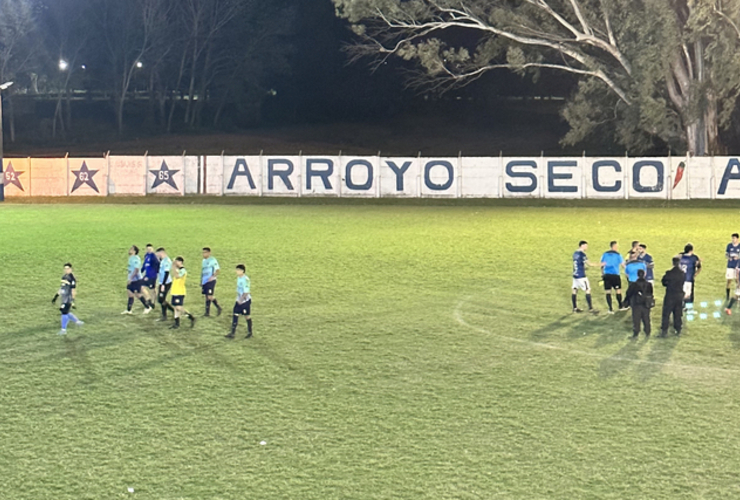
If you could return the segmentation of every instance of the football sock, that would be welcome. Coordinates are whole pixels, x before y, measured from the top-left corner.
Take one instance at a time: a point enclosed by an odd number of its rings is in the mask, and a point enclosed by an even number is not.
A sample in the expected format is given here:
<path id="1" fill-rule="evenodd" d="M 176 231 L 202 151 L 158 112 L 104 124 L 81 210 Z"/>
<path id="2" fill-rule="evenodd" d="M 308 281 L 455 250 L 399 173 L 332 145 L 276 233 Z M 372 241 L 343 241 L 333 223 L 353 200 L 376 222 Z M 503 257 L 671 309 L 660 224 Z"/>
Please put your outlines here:
<path id="1" fill-rule="evenodd" d="M 620 309 L 623 307 L 623 302 L 621 293 L 617 293 L 616 298 L 617 296 L 618 305 Z"/>
<path id="2" fill-rule="evenodd" d="M 128 302 L 127 310 L 130 311 L 132 310 L 134 302 L 134 298 L 133 297 L 129 297 Z"/>
<path id="3" fill-rule="evenodd" d="M 239 316 L 235 315 L 234 314 L 232 321 L 232 331 L 235 331 L 237 327 L 239 319 Z"/>
<path id="4" fill-rule="evenodd" d="M 180 318 L 178 317 L 179 318 L 175 318 L 175 325 L 179 326 L 180 324 Z"/>
<path id="5" fill-rule="evenodd" d="M 589 309 L 593 309 L 592 301 L 592 297 L 591 294 L 586 294 L 586 298 L 588 305 Z"/>
<path id="6" fill-rule="evenodd" d="M 79 320 L 74 314 L 70 313 L 68 315 L 69 319 L 70 319 L 75 323 L 79 323 Z"/>
<path id="7" fill-rule="evenodd" d="M 205 308 L 205 314 L 209 314 L 210 312 L 211 300 L 206 299 Z"/>
<path id="8" fill-rule="evenodd" d="M 730 288 L 726 288 L 726 299 L 729 300 L 730 296 Z"/>
<path id="9" fill-rule="evenodd" d="M 66 330 L 70 319 L 68 314 L 64 314 L 61 318 L 61 325 L 63 330 Z"/>
<path id="10" fill-rule="evenodd" d="M 221 308 L 216 299 L 214 298 L 212 301 L 212 302 L 218 309 L 222 309 Z"/>
<path id="11" fill-rule="evenodd" d="M 608 306 L 609 311 L 612 311 L 613 309 L 612 295 L 611 294 L 607 294 L 606 297 L 606 299 Z"/>
<path id="12" fill-rule="evenodd" d="M 572 302 L 574 310 L 576 307 L 577 309 L 577 296 L 574 294 L 572 294 Z"/>
<path id="13" fill-rule="evenodd" d="M 145 308 L 149 308 L 149 306 L 146 300 L 142 297 L 139 298 L 139 299 L 142 304 L 143 304 Z"/>
<path id="14" fill-rule="evenodd" d="M 167 306 L 166 304 L 162 304 L 161 306 L 162 312 L 162 317 L 165 318 L 167 317 Z"/>
<path id="15" fill-rule="evenodd" d="M 251 319 L 247 319 L 248 332 L 251 333 L 252 333 L 252 319 L 250 318 Z"/>
<path id="16" fill-rule="evenodd" d="M 731 299 L 730 300 L 728 306 L 727 304 L 727 309 L 732 309 L 732 308 L 737 300 L 734 298 Z"/>

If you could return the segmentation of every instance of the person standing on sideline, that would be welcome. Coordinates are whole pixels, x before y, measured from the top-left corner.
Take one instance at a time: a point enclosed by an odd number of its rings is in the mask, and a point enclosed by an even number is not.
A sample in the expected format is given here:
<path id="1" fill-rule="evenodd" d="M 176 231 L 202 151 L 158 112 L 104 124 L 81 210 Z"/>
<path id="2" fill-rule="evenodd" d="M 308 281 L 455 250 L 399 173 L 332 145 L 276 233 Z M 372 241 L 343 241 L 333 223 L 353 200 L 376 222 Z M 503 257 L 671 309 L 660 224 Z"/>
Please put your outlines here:
<path id="1" fill-rule="evenodd" d="M 613 300 L 612 295 L 616 294 L 618 307 L 621 311 L 623 307 L 621 291 L 621 270 L 624 266 L 624 260 L 618 251 L 618 241 L 611 241 L 609 250 L 602 255 L 601 260 L 602 273 L 604 286 L 608 308 L 608 314 L 613 314 Z"/>
<path id="2" fill-rule="evenodd" d="M 80 326 L 85 323 L 78 319 L 75 315 L 71 313 L 72 304 L 76 296 L 76 291 L 77 283 L 72 271 L 72 264 L 67 262 L 64 266 L 64 274 L 61 280 L 61 284 L 59 290 L 52 299 L 52 304 L 56 303 L 57 299 L 61 297 L 60 311 L 61 313 L 61 330 L 57 333 L 60 335 L 66 335 L 69 321 L 73 321 L 76 325 Z"/>
<path id="3" fill-rule="evenodd" d="M 233 315 L 231 331 L 225 338 L 234 339 L 240 316 L 245 316 L 248 332 L 245 338 L 251 338 L 253 334 L 252 330 L 250 280 L 245 273 L 246 269 L 243 264 L 236 265 L 237 283 L 237 296 L 233 311 Z"/>
<path id="4" fill-rule="evenodd" d="M 128 272 L 127 284 L 128 302 L 127 309 L 120 314 L 127 315 L 131 315 L 135 297 L 139 299 L 145 307 L 144 314 L 147 314 L 152 310 L 141 294 L 142 281 L 142 277 L 140 269 L 142 264 L 139 254 L 139 248 L 134 245 L 129 250 L 129 257 L 127 270 Z"/>
<path id="5" fill-rule="evenodd" d="M 695 286 L 695 278 L 701 272 L 702 262 L 698 256 L 694 254 L 694 246 L 689 242 L 684 248 L 684 252 L 680 254 L 680 264 L 681 270 L 685 273 L 684 294 L 684 300 L 685 304 L 693 304 L 694 300 Z"/>
<path id="6" fill-rule="evenodd" d="M 196 320 L 194 316 L 184 309 L 184 301 L 187 294 L 186 287 L 186 282 L 187 272 L 184 266 L 184 261 L 183 257 L 177 256 L 173 263 L 172 272 L 173 281 L 171 289 L 172 296 L 171 298 L 174 309 L 174 314 L 175 322 L 169 329 L 176 329 L 180 328 L 180 319 L 183 314 L 189 318 L 191 328 L 194 327 Z"/>
<path id="7" fill-rule="evenodd" d="M 727 259 L 726 278 L 726 300 L 730 301 L 730 291 L 738 288 L 737 270 L 740 264 L 740 236 L 737 232 L 731 235 L 731 242 L 727 244 L 725 258 Z M 727 308 L 731 309 L 730 304 Z"/>
<path id="8" fill-rule="evenodd" d="M 594 267 L 599 265 L 590 263 L 585 252 L 588 248 L 588 243 L 583 240 L 579 242 L 579 247 L 574 253 L 572 257 L 573 264 L 572 297 L 573 313 L 581 313 L 584 311 L 577 307 L 577 294 L 579 289 L 585 292 L 589 310 L 592 314 L 598 314 L 597 310 L 593 309 L 591 291 L 589 282 L 586 276 L 586 267 L 590 266 Z"/>
<path id="9" fill-rule="evenodd" d="M 661 332 L 659 337 L 666 337 L 668 332 L 671 314 L 673 317 L 673 325 L 677 336 L 681 335 L 684 293 L 684 285 L 686 281 L 685 274 L 680 267 L 681 257 L 673 257 L 673 267 L 663 275 L 661 282 L 666 289 L 662 310 Z"/>
<path id="10" fill-rule="evenodd" d="M 627 291 L 626 298 L 630 305 L 632 310 L 633 330 L 632 340 L 637 340 L 642 324 L 647 338 L 651 335 L 650 309 L 654 304 L 653 291 L 653 287 L 645 278 L 645 270 L 640 268 L 637 272 L 637 280 L 631 283 Z"/>
<path id="11" fill-rule="evenodd" d="M 654 286 L 654 260 L 652 256 L 647 252 L 647 248 L 646 244 L 639 244 L 640 253 L 638 257 L 638 261 L 644 262 L 646 266 L 646 270 L 645 279 Z"/>
<path id="12" fill-rule="evenodd" d="M 215 305 L 217 309 L 217 316 L 221 316 L 222 308 L 215 298 L 215 289 L 217 281 L 217 277 L 220 271 L 220 267 L 217 260 L 211 254 L 211 249 L 208 247 L 203 247 L 203 255 L 201 279 L 202 293 L 206 298 L 205 307 L 205 317 L 209 317 L 211 304 Z"/>

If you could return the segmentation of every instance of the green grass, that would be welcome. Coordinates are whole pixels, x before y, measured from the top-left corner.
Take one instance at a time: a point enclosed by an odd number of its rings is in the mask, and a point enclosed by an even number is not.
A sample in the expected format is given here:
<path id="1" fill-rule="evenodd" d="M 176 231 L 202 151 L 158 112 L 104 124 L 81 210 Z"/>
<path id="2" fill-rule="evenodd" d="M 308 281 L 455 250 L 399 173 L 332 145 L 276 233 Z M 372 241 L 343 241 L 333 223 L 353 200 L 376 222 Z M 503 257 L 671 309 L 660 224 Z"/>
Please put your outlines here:
<path id="1" fill-rule="evenodd" d="M 706 264 L 697 284 L 697 301 L 724 299 L 724 249 L 738 214 L 736 209 L 584 207 L 281 205 L 10 205 L 0 206 L 1 259 L 5 263 L 0 295 L 0 498 L 17 499 L 389 499 L 625 499 L 736 498 L 740 493 L 740 317 L 689 322 L 684 337 L 630 342 L 627 316 L 570 315 L 570 257 L 581 237 L 590 241 L 590 257 L 596 261 L 611 239 L 646 241 L 661 273 L 689 239 Z M 230 312 L 235 294 L 234 264 L 245 262 L 253 285 L 255 338 L 226 341 L 230 317 L 201 319 L 194 330 L 170 331 L 149 316 L 124 317 L 126 248 L 150 242 L 183 256 L 192 277 L 199 275 L 200 247 L 210 245 L 223 268 L 216 293 Z M 58 312 L 50 303 L 66 260 L 72 260 L 79 283 L 77 315 L 88 324 L 58 338 Z M 204 307 L 192 278 L 186 306 L 200 316 Z M 596 305 L 605 308 L 603 294 L 594 293 Z"/>

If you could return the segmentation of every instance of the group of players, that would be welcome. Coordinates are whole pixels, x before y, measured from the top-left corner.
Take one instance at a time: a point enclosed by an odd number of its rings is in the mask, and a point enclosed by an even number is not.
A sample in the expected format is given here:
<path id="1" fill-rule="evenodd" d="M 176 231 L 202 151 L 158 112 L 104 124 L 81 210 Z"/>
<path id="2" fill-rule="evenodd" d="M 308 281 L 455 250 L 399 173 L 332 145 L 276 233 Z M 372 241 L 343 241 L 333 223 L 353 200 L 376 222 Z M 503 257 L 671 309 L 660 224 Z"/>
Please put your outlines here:
<path id="1" fill-rule="evenodd" d="M 645 328 L 645 333 L 650 336 L 650 310 L 654 305 L 654 261 L 645 244 L 634 241 L 630 250 L 625 257 L 620 254 L 617 241 L 610 242 L 610 249 L 603 254 L 599 263 L 591 263 L 588 259 L 586 253 L 589 244 L 585 241 L 579 241 L 579 247 L 573 255 L 572 305 L 574 314 L 584 312 L 577 306 L 577 296 L 579 289 L 585 292 L 589 313 L 598 314 L 592 303 L 591 288 L 586 273 L 586 267 L 600 267 L 609 314 L 614 314 L 613 299 L 615 294 L 619 311 L 632 309 L 633 319 L 633 340 L 639 334 L 641 323 Z M 666 336 L 671 315 L 676 334 L 680 336 L 682 325 L 682 315 L 684 311 L 693 307 L 695 287 L 695 280 L 702 268 L 702 260 L 694 252 L 693 244 L 689 243 L 680 254 L 673 258 L 673 268 L 666 272 L 661 281 L 666 288 L 661 327 L 661 336 Z M 732 314 L 732 308 L 740 296 L 740 236 L 736 232 L 726 248 L 727 269 L 726 274 L 726 314 Z M 629 285 L 623 301 L 622 295 L 622 272 L 625 273 Z"/>
<path id="2" fill-rule="evenodd" d="M 140 300 L 144 307 L 143 315 L 149 314 L 155 307 L 155 296 L 161 308 L 161 317 L 156 321 L 167 321 L 168 310 L 173 312 L 174 322 L 170 328 L 179 329 L 182 316 L 189 318 L 191 328 L 195 326 L 196 317 L 184 308 L 185 299 L 187 294 L 186 283 L 188 274 L 184 264 L 184 258 L 179 256 L 172 260 L 165 249 L 160 247 L 155 251 L 152 244 L 147 244 L 143 262 L 139 255 L 140 250 L 135 244 L 128 250 L 127 285 L 128 303 L 123 315 L 132 315 L 135 299 Z M 237 296 L 233 311 L 231 331 L 225 338 L 235 338 L 240 316 L 245 316 L 248 331 L 246 339 L 253 336 L 251 313 L 251 284 L 243 264 L 236 265 L 237 289 Z M 59 334 L 65 336 L 70 320 L 79 326 L 85 324 L 71 312 L 76 296 L 77 282 L 70 262 L 64 265 L 64 273 L 59 290 L 52 300 L 53 304 L 61 297 L 60 311 L 62 327 Z M 222 308 L 215 297 L 215 289 L 220 269 L 218 262 L 211 254 L 211 249 L 206 246 L 203 250 L 203 257 L 200 283 L 203 297 L 205 296 L 205 317 L 209 317 L 212 305 L 216 307 L 218 317 L 222 312 Z"/>

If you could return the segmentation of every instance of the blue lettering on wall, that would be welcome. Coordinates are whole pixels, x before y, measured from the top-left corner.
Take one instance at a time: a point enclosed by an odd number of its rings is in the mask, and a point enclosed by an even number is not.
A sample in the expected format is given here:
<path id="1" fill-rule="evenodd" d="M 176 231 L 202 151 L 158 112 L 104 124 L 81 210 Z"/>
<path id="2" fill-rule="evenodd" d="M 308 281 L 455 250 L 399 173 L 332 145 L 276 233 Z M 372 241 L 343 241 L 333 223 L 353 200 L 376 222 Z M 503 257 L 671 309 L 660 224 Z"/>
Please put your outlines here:
<path id="1" fill-rule="evenodd" d="M 452 186 L 454 179 L 454 169 L 451 163 L 447 161 L 430 161 L 425 165 L 424 176 L 425 185 L 431 190 L 438 191 L 444 191 L 448 189 Z M 443 184 L 435 184 L 431 178 L 431 169 L 436 166 L 442 166 L 447 170 L 448 178 Z"/>
<path id="2" fill-rule="evenodd" d="M 232 190 L 236 181 L 237 177 L 244 176 L 247 178 L 249 185 L 251 189 L 256 189 L 250 170 L 245 159 L 244 158 L 237 159 L 228 184 L 227 189 Z"/>
<path id="3" fill-rule="evenodd" d="M 577 161 L 548 161 L 548 191 L 552 192 L 573 193 L 578 192 L 578 187 L 571 185 L 556 185 L 555 180 L 569 180 L 573 178 L 573 174 L 571 172 L 565 173 L 555 173 L 555 168 L 560 167 L 568 167 L 573 168 L 577 167 Z"/>
<path id="4" fill-rule="evenodd" d="M 718 193 L 720 195 L 725 195 L 730 180 L 740 180 L 740 163 L 737 158 L 732 158 L 728 163 L 724 172 Z"/>
<path id="5" fill-rule="evenodd" d="M 640 161 L 635 163 L 633 167 L 633 189 L 639 193 L 653 193 L 662 192 L 664 188 L 664 166 L 662 162 L 655 160 L 648 160 L 644 161 Z M 657 181 L 655 186 L 644 186 L 641 182 L 641 172 L 644 167 L 650 167 L 655 168 L 657 175 Z"/>
<path id="6" fill-rule="evenodd" d="M 622 180 L 617 180 L 613 185 L 609 186 L 602 185 L 600 182 L 599 170 L 604 167 L 612 167 L 616 173 L 622 173 L 622 166 L 616 160 L 601 160 L 593 163 L 592 168 L 592 177 L 594 190 L 597 192 L 619 192 L 622 187 Z"/>
<path id="7" fill-rule="evenodd" d="M 290 177 L 294 170 L 293 162 L 287 159 L 270 159 L 268 162 L 268 190 L 274 190 L 274 178 L 278 177 L 281 179 L 288 190 L 294 190 Z M 278 165 L 285 165 L 287 168 L 283 170 L 279 170 L 274 167 Z"/>
<path id="8" fill-rule="evenodd" d="M 513 170 L 517 167 L 527 167 L 537 170 L 537 165 L 535 161 L 520 160 L 516 160 L 508 163 L 506 167 L 506 175 L 511 178 L 516 179 L 528 179 L 531 181 L 529 185 L 521 186 L 516 186 L 510 183 L 506 183 L 506 188 L 509 192 L 516 193 L 533 193 L 537 188 L 537 179 L 535 174 L 531 172 L 521 172 Z"/>
<path id="9" fill-rule="evenodd" d="M 412 164 L 412 161 L 407 161 L 400 167 L 393 161 L 388 160 L 387 163 L 388 167 L 396 174 L 396 191 L 400 192 L 404 191 L 404 176 L 405 172 L 409 169 Z"/>
<path id="10" fill-rule="evenodd" d="M 334 162 L 330 159 L 308 159 L 306 169 L 306 190 L 312 190 L 312 181 L 313 177 L 320 177 L 326 190 L 332 190 L 331 183 L 329 177 L 334 173 Z M 324 170 L 315 170 L 313 165 L 320 165 L 323 164 L 328 167 Z"/>
<path id="11" fill-rule="evenodd" d="M 346 166 L 345 173 L 346 185 L 348 189 L 365 191 L 370 190 L 373 184 L 374 169 L 372 164 L 366 160 L 351 160 Z M 355 184 L 352 177 L 352 169 L 356 166 L 364 166 L 367 170 L 367 178 L 365 184 Z"/>

